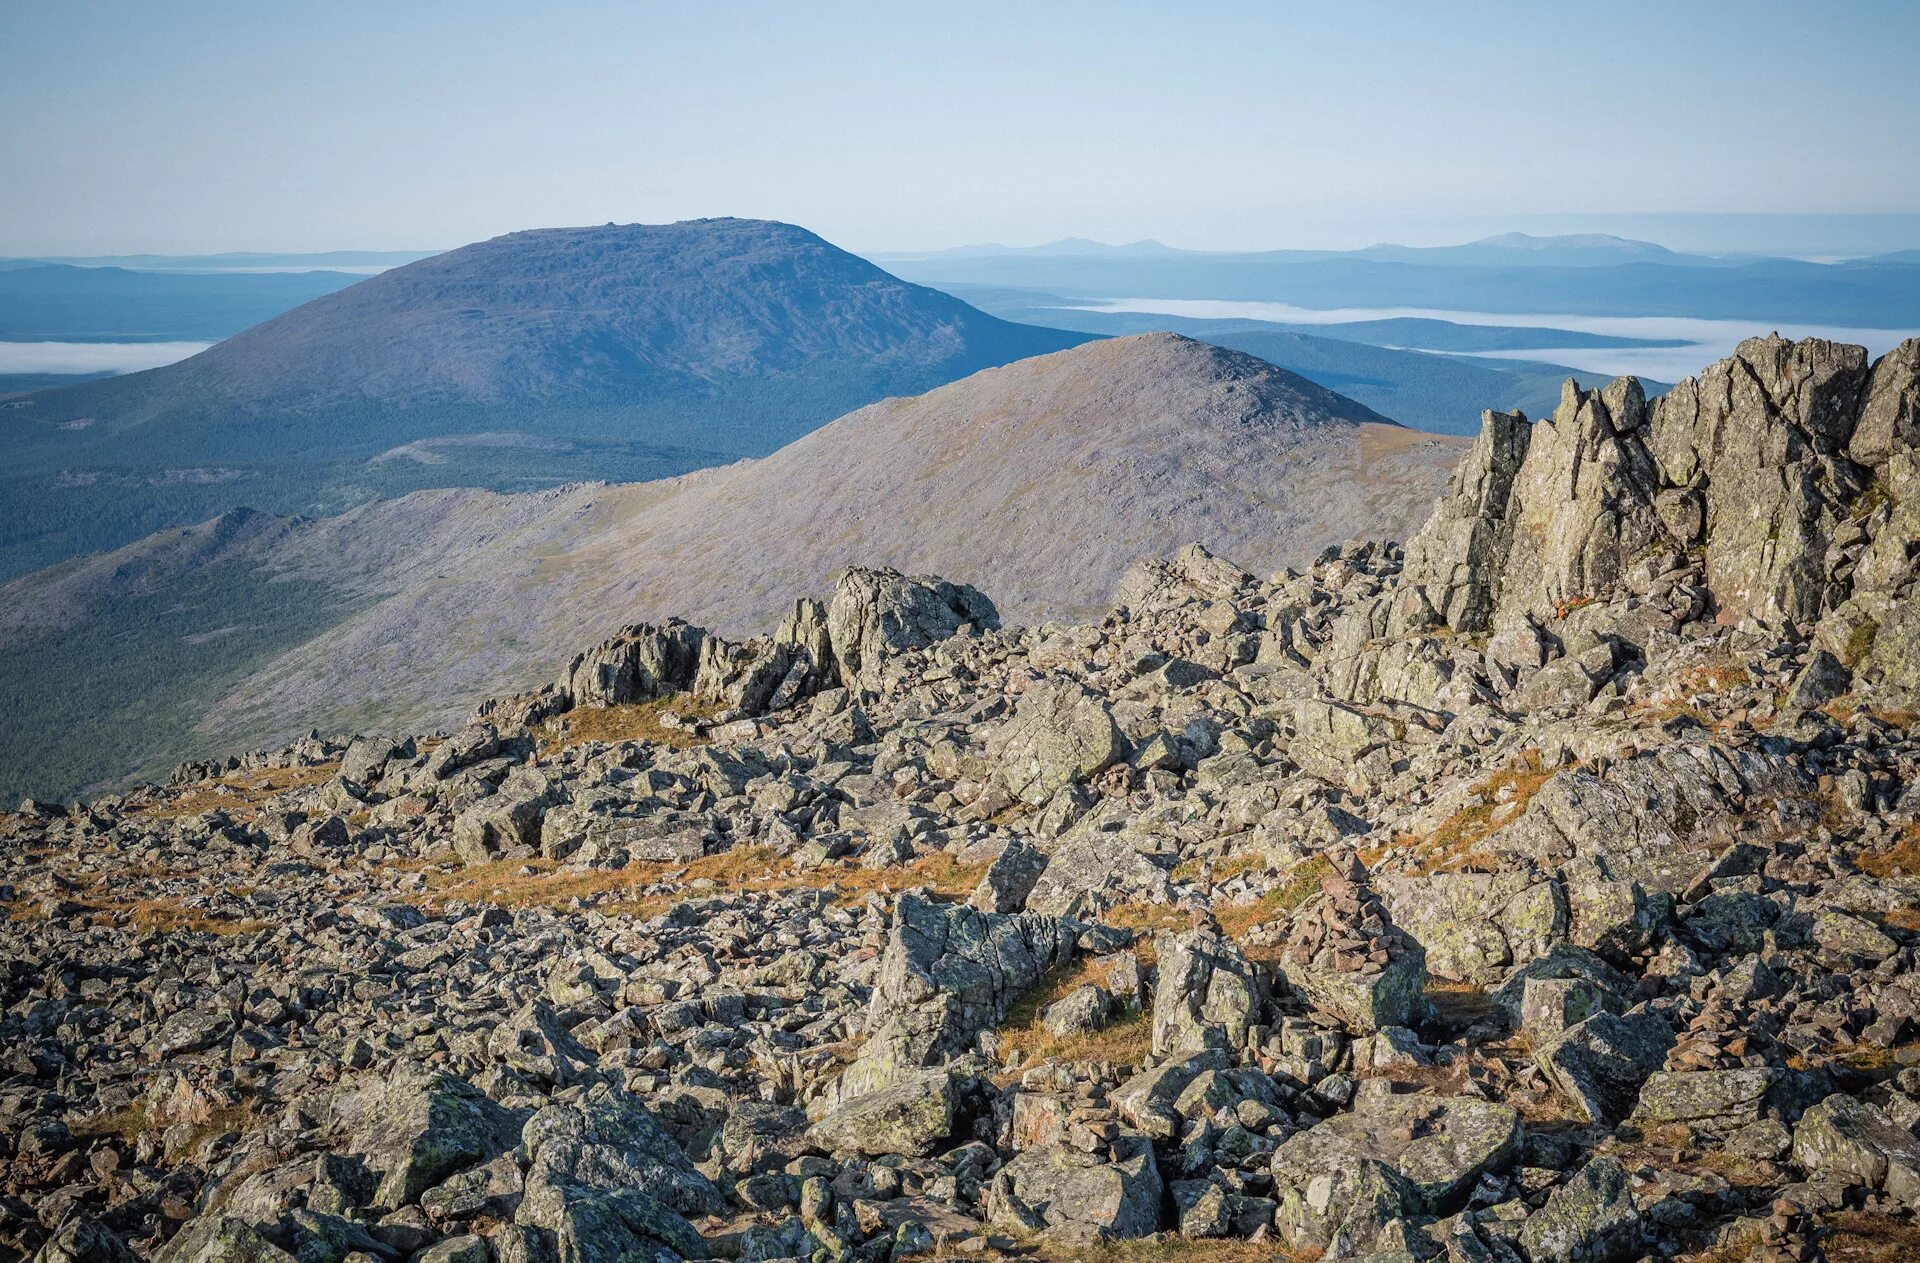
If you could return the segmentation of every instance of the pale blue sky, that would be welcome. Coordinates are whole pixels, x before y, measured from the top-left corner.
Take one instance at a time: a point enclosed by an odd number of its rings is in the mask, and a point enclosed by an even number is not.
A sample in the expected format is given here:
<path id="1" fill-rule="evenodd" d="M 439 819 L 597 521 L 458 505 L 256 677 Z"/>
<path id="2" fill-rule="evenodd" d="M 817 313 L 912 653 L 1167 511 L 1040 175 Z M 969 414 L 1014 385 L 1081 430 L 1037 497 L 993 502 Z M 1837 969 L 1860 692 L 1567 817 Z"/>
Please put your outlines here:
<path id="1" fill-rule="evenodd" d="M 733 214 L 798 221 L 853 249 L 894 251 L 990 240 L 1026 244 L 1069 234 L 1207 248 L 1340 247 L 1391 238 L 1421 245 L 1569 216 L 1744 212 L 1920 212 L 1920 5 L 1759 0 L 1644 3 L 1054 3 L 884 4 L 552 2 L 264 3 L 0 0 L 0 254 L 448 246 L 524 227 Z"/>

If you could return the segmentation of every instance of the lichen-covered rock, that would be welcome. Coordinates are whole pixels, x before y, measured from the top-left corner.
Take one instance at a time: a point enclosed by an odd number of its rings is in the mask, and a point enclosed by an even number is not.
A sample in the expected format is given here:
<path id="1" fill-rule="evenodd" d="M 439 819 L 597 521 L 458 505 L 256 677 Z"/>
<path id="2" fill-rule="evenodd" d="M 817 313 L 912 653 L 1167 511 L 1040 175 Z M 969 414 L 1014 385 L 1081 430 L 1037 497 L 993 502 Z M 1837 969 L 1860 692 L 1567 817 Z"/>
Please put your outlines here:
<path id="1" fill-rule="evenodd" d="M 199 1217 L 180 1230 L 155 1257 L 157 1263 L 299 1263 L 295 1256 L 280 1248 L 260 1234 L 253 1225 L 235 1217 L 213 1214 Z"/>
<path id="2" fill-rule="evenodd" d="M 1164 1142 L 1174 1138 L 1181 1122 L 1175 1104 L 1199 1075 L 1226 1069 L 1233 1063 L 1225 1049 L 1213 1048 L 1169 1057 L 1152 1068 L 1142 1070 L 1126 1080 L 1111 1096 L 1112 1107 L 1128 1123 L 1156 1141 Z"/>
<path id="3" fill-rule="evenodd" d="M 1143 1237 L 1160 1230 L 1163 1186 L 1151 1145 L 1141 1136 L 1120 1144 L 1111 1161 L 1067 1146 L 1055 1145 L 1027 1150 L 1008 1162 L 995 1178 L 988 1214 L 995 1223 L 1034 1230 L 1053 1239 L 1085 1242 Z"/>
<path id="4" fill-rule="evenodd" d="M 579 707 L 602 707 L 655 699 L 689 689 L 696 675 L 705 631 L 674 618 L 663 625 L 635 624 L 598 646 L 575 657 L 562 672 L 557 687 Z"/>
<path id="5" fill-rule="evenodd" d="M 1682 1123 L 1698 1129 L 1724 1133 L 1759 1121 L 1763 1117 L 1770 1095 L 1775 1090 L 1780 1072 L 1769 1066 L 1731 1070 L 1656 1071 L 1642 1087 L 1629 1121 L 1645 1124 Z"/>
<path id="6" fill-rule="evenodd" d="M 1016 913 L 1023 910 L 1030 895 L 1048 864 L 1048 857 L 1023 838 L 1011 839 L 999 856 L 994 859 L 968 900 L 969 906 L 988 913 Z"/>
<path id="7" fill-rule="evenodd" d="M 680 1214 L 697 1215 L 717 1212 L 724 1200 L 709 1179 L 699 1172 L 650 1110 L 638 1098 L 608 1083 L 594 1084 L 575 1102 L 551 1105 L 537 1112 L 526 1124 L 521 1141 L 530 1159 L 526 1197 L 533 1198 L 536 1182 L 573 1189 L 638 1190 Z M 522 1216 L 521 1222 L 552 1227 Z"/>
<path id="8" fill-rule="evenodd" d="M 1038 807 L 1061 791 L 1092 776 L 1126 756 L 1127 744 L 1105 702 L 1093 691 L 1071 680 L 1057 680 L 1034 686 L 1017 701 L 1012 718 L 989 739 L 989 754 L 995 764 L 995 778 L 1016 799 Z"/>
<path id="9" fill-rule="evenodd" d="M 954 1131 L 957 1096 L 951 1074 L 943 1069 L 902 1074 L 882 1088 L 839 1101 L 828 1115 L 813 1125 L 809 1132 L 815 1141 L 830 1152 L 847 1152 L 872 1157 L 895 1154 L 923 1157 L 932 1154 Z"/>
<path id="10" fill-rule="evenodd" d="M 1641 1257 L 1642 1224 L 1628 1187 L 1626 1172 L 1616 1158 L 1594 1158 L 1564 1183 L 1554 1188 L 1543 1208 L 1528 1217 L 1520 1232 L 1521 1245 L 1532 1263 L 1619 1263 Z"/>
<path id="11" fill-rule="evenodd" d="M 1297 1244 L 1324 1245 L 1351 1211 L 1320 1197 L 1324 1180 L 1335 1171 L 1358 1171 L 1365 1163 L 1379 1163 L 1394 1174 L 1390 1183 L 1408 1214 L 1447 1214 L 1460 1209 L 1483 1174 L 1502 1172 L 1518 1158 L 1524 1134 L 1518 1113 L 1511 1106 L 1466 1098 L 1448 1099 L 1417 1095 L 1375 1097 L 1353 1111 L 1341 1114 L 1288 1138 L 1274 1153 L 1271 1166 L 1276 1192 L 1294 1227 Z M 1356 1182 L 1349 1192 L 1367 1192 L 1369 1185 Z"/>
<path id="12" fill-rule="evenodd" d="M 884 1086 L 905 1071 L 938 1064 L 969 1051 L 978 1033 L 1003 1020 L 1012 1004 L 1049 969 L 1071 957 L 1076 933 L 1057 919 L 1042 916 L 986 914 L 964 906 L 944 906 L 908 893 L 895 900 L 892 923 L 866 1019 L 866 1040 L 860 1055 L 842 1078 L 843 1092 L 857 1096 Z"/>
<path id="13" fill-rule="evenodd" d="M 1244 1047 L 1250 1027 L 1259 1020 L 1266 998 L 1265 980 L 1234 943 L 1209 930 L 1197 930 L 1162 936 L 1158 944 L 1159 968 L 1153 1006 L 1152 1048 L 1156 1056 L 1171 1057 L 1217 1048 L 1234 1052 Z"/>
<path id="14" fill-rule="evenodd" d="M 905 576 L 895 569 L 851 567 L 839 574 L 826 612 L 826 625 L 838 673 L 848 686 L 872 690 L 879 686 L 887 659 L 909 649 L 925 647 L 951 636 L 964 625 L 986 630 L 999 627 L 999 615 L 992 602 L 975 588 L 928 576 Z"/>
<path id="15" fill-rule="evenodd" d="M 416 1201 L 422 1193 L 456 1171 L 488 1160 L 519 1142 L 522 1118 L 494 1103 L 467 1082 L 414 1063 L 404 1063 L 387 1074 L 365 1081 L 334 1099 L 333 1115 L 346 1134 L 345 1152 L 359 1156 L 380 1179 L 372 1204 L 390 1210 Z"/>
<path id="16" fill-rule="evenodd" d="M 1792 1159 L 1812 1178 L 1839 1179 L 1851 1185 L 1883 1190 L 1909 1206 L 1920 1205 L 1920 1140 L 1908 1128 L 1900 1127 L 1872 1104 L 1843 1094 L 1834 1094 L 1808 1109 L 1793 1129 Z"/>
<path id="17" fill-rule="evenodd" d="M 1535 1050 L 1534 1060 L 1578 1115 L 1589 1122 L 1610 1125 L 1626 1117 L 1637 1103 L 1642 1084 L 1663 1065 L 1675 1038 L 1669 1025 L 1656 1013 L 1640 1010 L 1623 1015 L 1602 1011 L 1567 1029 L 1557 1038 Z"/>

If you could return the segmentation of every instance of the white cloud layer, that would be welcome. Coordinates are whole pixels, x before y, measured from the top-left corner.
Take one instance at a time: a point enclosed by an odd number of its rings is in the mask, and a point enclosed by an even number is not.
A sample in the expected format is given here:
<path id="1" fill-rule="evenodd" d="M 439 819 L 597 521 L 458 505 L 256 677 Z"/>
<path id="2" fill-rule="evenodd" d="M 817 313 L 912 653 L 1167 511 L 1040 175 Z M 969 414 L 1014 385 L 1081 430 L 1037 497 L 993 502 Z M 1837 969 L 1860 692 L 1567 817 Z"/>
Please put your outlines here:
<path id="1" fill-rule="evenodd" d="M 208 348 L 211 342 L 180 341 L 174 342 L 116 343 L 28 342 L 0 342 L 0 373 L 122 373 L 157 367 L 184 359 Z"/>

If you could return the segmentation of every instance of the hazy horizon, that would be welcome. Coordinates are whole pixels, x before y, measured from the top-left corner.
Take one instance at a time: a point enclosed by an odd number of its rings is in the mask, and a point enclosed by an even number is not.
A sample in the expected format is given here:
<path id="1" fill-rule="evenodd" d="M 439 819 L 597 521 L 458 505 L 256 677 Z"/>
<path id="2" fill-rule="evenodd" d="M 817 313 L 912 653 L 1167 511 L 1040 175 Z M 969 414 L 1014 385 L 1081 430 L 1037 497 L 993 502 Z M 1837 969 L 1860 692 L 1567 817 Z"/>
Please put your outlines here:
<path id="1" fill-rule="evenodd" d="M 14 53 L 0 99 L 10 123 L 9 181 L 0 190 L 0 254 L 18 256 L 445 248 L 523 228 L 738 215 L 798 222 L 851 249 L 879 253 L 1081 237 L 1217 250 L 1450 244 L 1498 232 L 1614 232 L 1685 250 L 1860 254 L 1920 245 L 1920 93 L 1906 64 L 1920 37 L 1920 11 L 1864 3 L 1814 22 L 1787 3 L 1611 6 L 1603 16 L 1499 3 L 1463 15 L 1405 2 L 1380 5 L 1369 20 L 1250 4 L 1210 8 L 1207 21 L 1148 5 L 973 6 L 961 13 L 904 12 L 865 3 L 806 10 L 752 3 L 708 13 L 576 0 L 531 12 L 499 3 L 263 9 L 227 0 L 158 8 L 116 1 L 85 6 L 0 8 L 0 35 Z"/>

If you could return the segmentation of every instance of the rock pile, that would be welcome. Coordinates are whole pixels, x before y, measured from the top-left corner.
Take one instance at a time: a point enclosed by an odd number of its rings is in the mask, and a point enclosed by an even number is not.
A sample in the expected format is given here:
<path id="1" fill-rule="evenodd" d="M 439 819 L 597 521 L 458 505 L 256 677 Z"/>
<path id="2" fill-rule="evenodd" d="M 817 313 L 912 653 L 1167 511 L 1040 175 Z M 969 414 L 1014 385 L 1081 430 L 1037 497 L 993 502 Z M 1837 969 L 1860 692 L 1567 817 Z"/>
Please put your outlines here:
<path id="1" fill-rule="evenodd" d="M 1920 1239 L 1920 747 L 1913 581 L 1920 548 L 1920 344 L 1868 365 L 1857 348 L 1763 340 L 1652 403 L 1630 381 L 1567 397 L 1550 421 L 1492 414 L 1427 527 L 1404 546 L 1357 541 L 1264 581 L 1199 548 L 1137 566 L 1097 625 L 1003 628 L 985 596 L 939 580 L 854 570 L 765 639 L 733 644 L 682 623 L 633 627 L 578 657 L 543 691 L 489 703 L 453 734 L 309 739 L 67 809 L 27 802 L 0 826 L 0 1259 L 505 1263 L 584 1259 L 897 1260 L 938 1251 L 1021 1255 L 1153 1234 L 1377 1261 L 1811 1258 Z"/>

